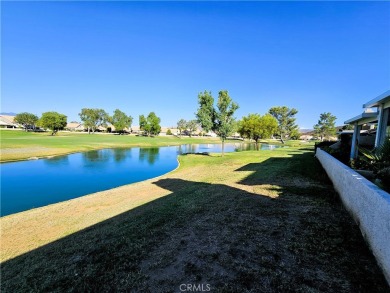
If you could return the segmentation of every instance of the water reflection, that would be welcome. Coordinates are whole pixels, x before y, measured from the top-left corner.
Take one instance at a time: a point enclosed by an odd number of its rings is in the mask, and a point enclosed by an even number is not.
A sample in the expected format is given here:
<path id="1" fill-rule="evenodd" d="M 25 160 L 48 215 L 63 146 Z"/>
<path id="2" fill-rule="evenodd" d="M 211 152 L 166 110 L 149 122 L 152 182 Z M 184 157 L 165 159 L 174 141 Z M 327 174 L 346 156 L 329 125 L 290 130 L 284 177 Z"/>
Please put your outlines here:
<path id="1" fill-rule="evenodd" d="M 110 157 L 109 150 L 93 150 L 95 151 L 90 151 L 83 153 L 82 154 L 84 159 L 86 163 L 95 162 L 104 162 L 108 161 Z"/>
<path id="2" fill-rule="evenodd" d="M 43 160 L 44 164 L 48 165 L 49 166 L 53 166 L 55 167 L 59 165 L 68 165 L 69 163 L 69 157 L 67 156 L 54 156 L 56 157 L 49 158 L 45 160 Z"/>
<path id="3" fill-rule="evenodd" d="M 125 161 L 128 157 L 130 160 L 131 156 L 131 150 L 133 149 L 113 149 L 113 157 L 115 161 L 115 162 L 119 163 Z"/>
<path id="4" fill-rule="evenodd" d="M 198 145 L 189 144 L 185 145 L 180 145 L 178 148 L 178 154 L 195 153 L 200 151 L 197 149 L 201 147 Z"/>
<path id="5" fill-rule="evenodd" d="M 258 143 L 257 145 L 254 143 L 238 143 L 240 144 L 236 144 L 235 143 L 236 147 L 235 151 L 242 151 L 261 150 L 273 150 L 277 148 L 278 148 L 282 147 L 278 145 L 274 145 Z"/>
<path id="6" fill-rule="evenodd" d="M 187 145 L 182 145 L 177 147 L 178 154 L 195 153 L 217 153 L 221 152 L 222 148 L 222 144 L 189 144 Z M 272 150 L 281 147 L 276 145 L 262 144 L 258 143 L 257 147 L 255 143 L 246 143 L 239 142 L 235 143 L 225 143 L 225 152 L 232 152 L 260 150 Z"/>
<path id="7" fill-rule="evenodd" d="M 139 151 L 139 160 L 142 162 L 146 161 L 144 160 L 146 159 L 149 164 L 150 165 L 154 165 L 154 163 L 158 160 L 159 156 L 159 148 L 140 148 Z"/>

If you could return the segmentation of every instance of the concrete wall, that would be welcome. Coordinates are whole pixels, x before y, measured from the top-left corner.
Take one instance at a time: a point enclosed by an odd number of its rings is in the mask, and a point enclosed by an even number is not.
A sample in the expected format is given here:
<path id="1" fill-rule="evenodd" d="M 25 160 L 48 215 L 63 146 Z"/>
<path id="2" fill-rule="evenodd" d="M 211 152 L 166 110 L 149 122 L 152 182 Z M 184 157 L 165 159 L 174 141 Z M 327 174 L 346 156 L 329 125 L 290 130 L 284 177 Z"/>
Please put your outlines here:
<path id="1" fill-rule="evenodd" d="M 346 208 L 352 215 L 355 220 L 358 224 L 363 235 L 370 247 L 379 264 L 382 268 L 385 276 L 390 285 L 390 194 L 384 191 L 327 153 L 317 147 L 316 155 L 332 182 Z"/>

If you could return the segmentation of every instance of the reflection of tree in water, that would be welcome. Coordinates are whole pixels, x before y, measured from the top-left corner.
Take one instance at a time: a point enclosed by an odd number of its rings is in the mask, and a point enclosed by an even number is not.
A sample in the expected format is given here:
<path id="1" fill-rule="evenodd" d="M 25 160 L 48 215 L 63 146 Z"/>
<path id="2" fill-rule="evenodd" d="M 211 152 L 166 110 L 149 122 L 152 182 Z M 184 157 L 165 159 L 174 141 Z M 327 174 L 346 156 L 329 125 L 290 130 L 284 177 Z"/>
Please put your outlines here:
<path id="1" fill-rule="evenodd" d="M 196 153 L 197 152 L 197 148 L 196 145 L 192 145 L 192 144 L 188 146 L 188 152 L 191 153 Z"/>
<path id="2" fill-rule="evenodd" d="M 192 145 L 186 144 L 188 145 L 180 145 L 178 149 L 179 154 L 192 153 L 196 153 L 197 151 L 197 146 L 199 145 L 195 145 L 191 144 Z"/>
<path id="3" fill-rule="evenodd" d="M 131 155 L 131 149 L 122 149 L 118 148 L 120 149 L 113 149 L 114 154 L 114 158 L 115 162 L 119 163 L 120 162 L 124 161 L 127 157 Z"/>
<path id="4" fill-rule="evenodd" d="M 239 144 L 235 144 L 235 151 L 245 151 L 256 150 L 260 150 L 261 148 L 261 143 L 258 143 L 257 147 L 255 143 L 241 143 Z"/>
<path id="5" fill-rule="evenodd" d="M 159 148 L 140 148 L 139 153 L 139 159 L 140 161 L 144 161 L 146 158 L 150 165 L 153 165 L 155 162 L 159 157 Z"/>
<path id="6" fill-rule="evenodd" d="M 183 154 L 183 145 L 179 145 L 177 151 L 178 149 L 178 154 Z"/>
<path id="7" fill-rule="evenodd" d="M 53 157 L 49 159 L 45 159 L 44 162 L 45 164 L 50 165 L 67 164 L 69 163 L 69 159 L 68 155 L 64 156 L 59 156 Z"/>
<path id="8" fill-rule="evenodd" d="M 90 151 L 83 153 L 83 157 L 86 162 L 105 162 L 109 160 L 109 152 L 106 150 L 96 150 L 94 151 Z"/>

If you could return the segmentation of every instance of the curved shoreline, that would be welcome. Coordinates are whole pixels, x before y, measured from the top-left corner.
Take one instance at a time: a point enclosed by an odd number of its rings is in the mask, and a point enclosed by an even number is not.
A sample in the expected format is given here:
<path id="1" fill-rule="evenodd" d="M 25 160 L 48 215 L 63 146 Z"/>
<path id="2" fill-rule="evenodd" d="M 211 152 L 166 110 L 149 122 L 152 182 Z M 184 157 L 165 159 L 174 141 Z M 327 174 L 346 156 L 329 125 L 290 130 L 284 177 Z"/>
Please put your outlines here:
<path id="1" fill-rule="evenodd" d="M 96 192 L 90 193 L 77 197 L 49 204 L 43 206 L 37 207 L 22 211 L 10 214 L 4 216 L 0 216 L 0 219 L 5 219 L 12 216 L 19 215 L 23 213 L 26 213 L 39 210 L 40 209 L 47 208 L 55 205 L 64 204 L 83 198 L 89 197 L 101 193 L 114 191 L 116 189 L 122 188 L 124 187 L 142 183 L 146 183 L 149 181 L 155 180 L 161 178 L 170 174 L 176 171 L 180 168 L 180 163 L 179 159 L 178 159 L 180 155 L 179 154 L 176 158 L 178 164 L 175 169 L 171 170 L 166 173 L 153 177 L 139 181 L 134 182 L 114 187 L 109 189 L 101 190 Z"/>

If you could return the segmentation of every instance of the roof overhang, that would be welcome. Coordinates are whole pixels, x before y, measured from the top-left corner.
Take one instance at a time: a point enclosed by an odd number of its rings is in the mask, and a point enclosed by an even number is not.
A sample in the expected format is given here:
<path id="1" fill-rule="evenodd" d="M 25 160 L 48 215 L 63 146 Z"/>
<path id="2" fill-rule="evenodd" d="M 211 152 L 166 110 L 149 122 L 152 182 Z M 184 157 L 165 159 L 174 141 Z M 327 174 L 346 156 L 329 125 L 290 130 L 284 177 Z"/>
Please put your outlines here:
<path id="1" fill-rule="evenodd" d="M 375 121 L 376 119 L 377 121 L 378 113 L 379 112 L 371 112 L 367 113 L 363 113 L 348 120 L 343 123 L 346 124 L 356 124 L 356 123 L 360 125 L 363 124 Z"/>
<path id="2" fill-rule="evenodd" d="M 373 99 L 363 105 L 363 108 L 379 107 L 378 106 L 387 102 L 390 101 L 390 90 L 389 90 Z"/>

